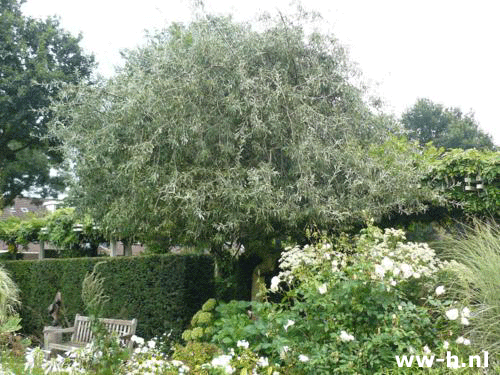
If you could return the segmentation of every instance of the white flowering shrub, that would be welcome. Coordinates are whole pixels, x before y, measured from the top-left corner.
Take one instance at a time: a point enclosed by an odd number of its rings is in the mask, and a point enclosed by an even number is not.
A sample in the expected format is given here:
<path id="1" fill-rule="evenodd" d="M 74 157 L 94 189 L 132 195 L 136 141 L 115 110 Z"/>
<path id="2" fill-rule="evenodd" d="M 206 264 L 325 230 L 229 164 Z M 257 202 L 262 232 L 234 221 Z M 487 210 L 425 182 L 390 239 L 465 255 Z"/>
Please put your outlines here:
<path id="1" fill-rule="evenodd" d="M 277 371 L 279 365 L 272 365 L 267 357 L 260 356 L 253 351 L 249 349 L 249 342 L 245 340 L 239 340 L 236 348 L 232 348 L 225 354 L 220 355 L 212 359 L 210 363 L 205 364 L 201 366 L 202 369 L 207 370 L 209 374 L 237 374 L 260 375 L 278 375 L 281 373 Z"/>
<path id="2" fill-rule="evenodd" d="M 103 364 L 108 363 L 104 358 L 104 354 L 100 349 L 99 345 L 95 343 L 89 344 L 83 348 L 76 350 L 65 356 L 58 355 L 48 360 L 44 359 L 44 353 L 40 348 L 28 349 L 25 356 L 25 374 L 40 374 L 40 370 L 45 374 L 71 375 L 82 374 L 94 374 L 103 375 L 107 374 L 118 375 L 169 375 L 188 374 L 190 369 L 183 362 L 171 359 L 161 350 L 162 344 L 161 338 L 147 341 L 140 337 L 134 336 L 132 338 L 135 344 L 134 351 L 127 357 L 121 356 L 117 358 L 117 365 L 105 367 Z"/>
<path id="3" fill-rule="evenodd" d="M 447 297 L 446 288 L 439 282 L 447 263 L 440 261 L 429 245 L 418 243 L 406 243 L 403 231 L 392 229 L 382 230 L 371 225 L 350 241 L 323 241 L 302 247 L 296 246 L 285 250 L 280 260 L 280 273 L 271 280 L 270 291 L 284 295 L 281 303 L 251 303 L 254 320 L 248 318 L 249 303 L 234 301 L 217 307 L 218 316 L 212 341 L 227 351 L 241 340 L 249 341 L 249 348 L 285 369 L 287 374 L 331 374 L 333 370 L 340 374 L 377 374 L 396 367 L 394 354 L 440 353 L 448 349 L 458 353 L 467 351 L 469 338 L 463 336 L 463 328 L 469 323 L 470 311 L 455 304 Z"/>
<path id="4" fill-rule="evenodd" d="M 153 339 L 148 341 L 133 335 L 132 340 L 137 344 L 130 358 L 120 367 L 119 374 L 130 375 L 139 375 L 148 374 L 153 375 L 176 374 L 185 374 L 189 373 L 189 367 L 185 365 L 182 361 L 170 360 L 162 350 L 160 350 L 161 344 L 161 340 Z"/>

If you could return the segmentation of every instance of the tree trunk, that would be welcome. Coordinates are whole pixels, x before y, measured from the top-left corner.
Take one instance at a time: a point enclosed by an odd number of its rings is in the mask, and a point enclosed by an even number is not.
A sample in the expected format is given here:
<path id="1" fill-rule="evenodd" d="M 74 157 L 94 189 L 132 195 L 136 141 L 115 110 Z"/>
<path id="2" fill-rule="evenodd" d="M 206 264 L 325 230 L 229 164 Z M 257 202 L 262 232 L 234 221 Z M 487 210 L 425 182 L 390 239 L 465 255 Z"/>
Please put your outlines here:
<path id="1" fill-rule="evenodd" d="M 276 247 L 269 247 L 265 249 L 259 248 L 261 249 L 253 251 L 263 260 L 255 268 L 252 274 L 252 280 L 251 301 L 262 301 L 267 289 L 266 284 L 265 277 L 275 271 L 278 265 L 278 260 L 281 254 L 281 245 L 279 241 L 276 241 Z"/>

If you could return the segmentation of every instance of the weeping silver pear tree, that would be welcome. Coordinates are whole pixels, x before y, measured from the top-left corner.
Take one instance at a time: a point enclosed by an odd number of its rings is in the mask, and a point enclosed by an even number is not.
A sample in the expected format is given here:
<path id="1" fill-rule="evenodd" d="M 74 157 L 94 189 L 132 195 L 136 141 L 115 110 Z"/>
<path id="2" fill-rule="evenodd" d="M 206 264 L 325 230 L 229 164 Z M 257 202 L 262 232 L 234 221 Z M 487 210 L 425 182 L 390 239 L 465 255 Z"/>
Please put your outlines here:
<path id="1" fill-rule="evenodd" d="M 413 146 L 393 137 L 398 129 L 390 118 L 371 112 L 361 87 L 356 86 L 357 76 L 342 47 L 334 37 L 317 32 L 305 32 L 306 17 L 266 17 L 259 26 L 235 22 L 229 17 L 204 17 L 187 25 L 173 24 L 164 31 L 151 37 L 146 46 L 125 53 L 127 64 L 113 79 L 97 83 L 67 86 L 53 106 L 56 120 L 51 123 L 51 134 L 62 140 L 64 152 L 73 172 L 72 198 L 78 207 L 86 211 L 111 233 L 124 238 L 137 237 L 150 244 L 185 244 L 204 243 L 221 256 L 224 242 L 243 244 L 246 252 L 258 254 L 264 261 L 255 273 L 268 271 L 279 254 L 271 244 L 272 240 L 302 235 L 308 225 L 325 228 L 359 221 L 364 214 L 375 217 L 391 212 L 421 210 L 430 192 L 417 188 L 420 178 Z"/>

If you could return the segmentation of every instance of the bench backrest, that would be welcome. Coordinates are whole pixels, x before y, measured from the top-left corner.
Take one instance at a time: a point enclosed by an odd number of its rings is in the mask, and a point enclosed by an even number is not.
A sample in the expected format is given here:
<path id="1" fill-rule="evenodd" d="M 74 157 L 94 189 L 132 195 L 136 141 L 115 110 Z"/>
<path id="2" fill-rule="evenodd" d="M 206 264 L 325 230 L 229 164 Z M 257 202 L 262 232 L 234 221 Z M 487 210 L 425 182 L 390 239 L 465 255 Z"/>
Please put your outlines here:
<path id="1" fill-rule="evenodd" d="M 105 328 L 111 333 L 116 332 L 119 337 L 128 336 L 125 338 L 125 342 L 131 349 L 131 344 L 133 344 L 130 340 L 131 336 L 135 334 L 137 323 L 137 319 L 129 320 L 99 318 L 99 321 L 104 324 Z M 74 343 L 89 343 L 93 340 L 93 335 L 91 327 L 91 321 L 89 317 L 83 316 L 77 314 L 75 317 L 73 334 L 71 340 Z"/>

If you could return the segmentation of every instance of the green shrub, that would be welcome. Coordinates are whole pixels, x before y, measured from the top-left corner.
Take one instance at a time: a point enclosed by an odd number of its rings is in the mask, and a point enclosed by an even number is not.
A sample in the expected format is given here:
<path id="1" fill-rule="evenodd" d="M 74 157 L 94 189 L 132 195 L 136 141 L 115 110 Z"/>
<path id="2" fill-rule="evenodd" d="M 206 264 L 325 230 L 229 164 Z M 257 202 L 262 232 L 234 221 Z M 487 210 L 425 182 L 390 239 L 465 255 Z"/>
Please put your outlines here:
<path id="1" fill-rule="evenodd" d="M 204 303 L 202 307 L 199 311 L 195 313 L 191 320 L 190 325 L 190 329 L 185 330 L 182 335 L 183 340 L 187 342 L 190 341 L 208 341 L 214 331 L 213 323 L 214 321 L 214 311 L 217 303 L 215 299 L 209 299 Z"/>
<path id="2" fill-rule="evenodd" d="M 281 273 L 272 279 L 270 291 L 283 294 L 281 303 L 235 301 L 218 306 L 211 341 L 228 353 L 243 340 L 248 342 L 251 350 L 273 363 L 281 363 L 285 373 L 320 374 L 382 374 L 388 369 L 396 367 L 395 354 L 421 353 L 427 349 L 440 354 L 446 346 L 455 353 L 468 353 L 468 348 L 454 342 L 463 332 L 461 321 L 451 321 L 444 316 L 452 303 L 442 287 L 435 291 L 440 282 L 441 268 L 445 265 L 435 257 L 434 251 L 424 244 L 406 243 L 403 231 L 391 229 L 381 230 L 370 225 L 354 239 L 343 238 L 337 242 L 321 241 L 313 245 L 289 248 L 283 253 L 280 261 Z"/>

